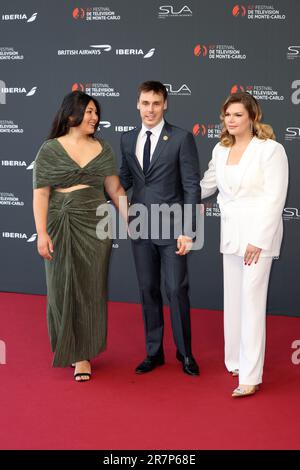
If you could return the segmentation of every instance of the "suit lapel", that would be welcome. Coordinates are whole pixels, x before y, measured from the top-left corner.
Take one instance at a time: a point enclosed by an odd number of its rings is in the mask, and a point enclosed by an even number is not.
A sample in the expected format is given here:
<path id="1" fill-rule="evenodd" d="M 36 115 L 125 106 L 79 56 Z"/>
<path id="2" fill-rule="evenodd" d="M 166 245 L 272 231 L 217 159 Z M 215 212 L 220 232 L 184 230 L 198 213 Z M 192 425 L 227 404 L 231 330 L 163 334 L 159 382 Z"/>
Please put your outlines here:
<path id="1" fill-rule="evenodd" d="M 252 159 L 251 157 L 253 153 L 253 145 L 254 147 L 256 143 L 256 139 L 254 136 L 252 139 L 245 150 L 239 163 L 240 168 L 239 169 L 239 174 L 238 183 L 235 188 L 233 194 L 236 194 L 240 187 L 243 179 L 243 177 Z"/>
<path id="2" fill-rule="evenodd" d="M 171 131 L 171 127 L 166 121 L 159 137 L 156 147 L 151 159 L 150 165 L 148 169 L 147 173 L 149 173 L 153 167 L 160 156 L 162 152 L 167 145 L 170 138 Z"/>
<path id="3" fill-rule="evenodd" d="M 141 126 L 139 126 L 133 130 L 132 135 L 132 143 L 131 152 L 130 152 L 133 159 L 134 159 L 140 173 L 144 176 L 144 174 L 141 166 L 136 154 L 136 148 L 137 140 L 139 133 L 141 130 Z"/>
<path id="4" fill-rule="evenodd" d="M 229 154 L 230 150 L 230 147 L 221 147 L 223 151 L 221 155 L 219 157 L 218 155 L 219 161 L 220 177 L 220 181 L 224 188 L 225 192 L 231 194 L 231 190 L 227 184 L 226 171 L 226 167 Z"/>

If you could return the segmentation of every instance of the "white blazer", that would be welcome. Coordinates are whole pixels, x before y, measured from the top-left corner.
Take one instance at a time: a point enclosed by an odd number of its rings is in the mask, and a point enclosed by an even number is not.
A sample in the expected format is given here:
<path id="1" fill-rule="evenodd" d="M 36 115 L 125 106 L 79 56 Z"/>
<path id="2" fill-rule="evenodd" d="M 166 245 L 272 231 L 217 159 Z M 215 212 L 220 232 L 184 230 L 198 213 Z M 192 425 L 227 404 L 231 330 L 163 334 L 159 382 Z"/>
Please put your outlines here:
<path id="1" fill-rule="evenodd" d="M 235 254 L 243 257 L 247 246 L 251 244 L 262 249 L 261 256 L 279 256 L 283 232 L 282 214 L 286 197 L 288 184 L 288 160 L 283 146 L 271 139 L 263 140 L 253 137 L 245 151 L 238 165 L 239 169 L 236 187 L 232 191 L 228 186 L 225 175 L 225 169 L 229 153 L 231 147 L 224 147 L 219 143 L 214 147 L 208 169 L 200 183 L 202 191 L 202 198 L 207 198 L 219 190 L 217 201 L 219 205 L 221 214 L 221 232 L 220 251 L 225 254 Z"/>

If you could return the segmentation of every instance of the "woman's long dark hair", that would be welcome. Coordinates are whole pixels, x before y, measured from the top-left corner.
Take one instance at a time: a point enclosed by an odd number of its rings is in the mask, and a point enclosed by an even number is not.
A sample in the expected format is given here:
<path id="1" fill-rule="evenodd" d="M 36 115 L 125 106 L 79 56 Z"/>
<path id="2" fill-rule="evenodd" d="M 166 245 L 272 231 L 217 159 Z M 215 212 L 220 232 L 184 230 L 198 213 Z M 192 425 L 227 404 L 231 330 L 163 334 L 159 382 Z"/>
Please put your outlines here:
<path id="1" fill-rule="evenodd" d="M 81 91 L 73 91 L 65 96 L 62 103 L 60 108 L 57 113 L 52 124 L 51 130 L 48 139 L 53 139 L 65 135 L 69 132 L 70 127 L 76 127 L 80 125 L 83 119 L 87 105 L 88 105 L 91 100 L 95 105 L 97 110 L 98 118 L 94 133 L 90 134 L 93 138 L 97 130 L 100 120 L 100 105 L 96 99 Z"/>

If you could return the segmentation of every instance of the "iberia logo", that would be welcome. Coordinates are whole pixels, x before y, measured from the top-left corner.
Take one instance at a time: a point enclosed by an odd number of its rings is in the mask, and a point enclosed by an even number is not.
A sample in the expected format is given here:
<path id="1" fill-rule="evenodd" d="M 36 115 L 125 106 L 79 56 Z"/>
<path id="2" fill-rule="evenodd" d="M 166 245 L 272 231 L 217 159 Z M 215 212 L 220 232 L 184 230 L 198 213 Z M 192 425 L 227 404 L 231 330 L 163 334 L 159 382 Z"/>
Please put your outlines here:
<path id="1" fill-rule="evenodd" d="M 205 136 L 207 131 L 206 128 L 207 127 L 203 124 L 196 123 L 193 127 L 193 134 L 194 136 L 198 136 L 201 133 L 202 136 Z"/>
<path id="2" fill-rule="evenodd" d="M 236 84 L 232 86 L 231 89 L 231 94 L 234 94 L 238 92 L 244 92 L 245 90 L 245 88 L 241 85 Z"/>
<path id="3" fill-rule="evenodd" d="M 235 5 L 232 10 L 232 15 L 235 17 L 240 16 L 245 17 L 247 11 L 245 6 L 243 5 Z"/>
<path id="4" fill-rule="evenodd" d="M 194 55 L 198 57 L 202 55 L 204 58 L 207 54 L 208 50 L 206 46 L 204 45 L 197 44 L 194 48 Z"/>
<path id="5" fill-rule="evenodd" d="M 82 8 L 75 8 L 73 11 L 72 15 L 74 19 L 83 19 L 85 16 L 85 10 Z"/>
<path id="6" fill-rule="evenodd" d="M 85 90 L 85 86 L 81 83 L 74 83 L 72 87 L 72 91 L 80 91 L 84 92 Z"/>

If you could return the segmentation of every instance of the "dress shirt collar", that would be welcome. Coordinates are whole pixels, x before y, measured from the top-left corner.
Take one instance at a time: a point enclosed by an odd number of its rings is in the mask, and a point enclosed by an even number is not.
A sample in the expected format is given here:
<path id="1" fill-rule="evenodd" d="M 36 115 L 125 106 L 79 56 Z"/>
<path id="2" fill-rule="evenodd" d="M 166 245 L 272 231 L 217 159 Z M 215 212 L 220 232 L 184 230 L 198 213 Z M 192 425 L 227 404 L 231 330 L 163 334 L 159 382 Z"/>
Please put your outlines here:
<path id="1" fill-rule="evenodd" d="M 150 130 L 154 136 L 159 137 L 160 134 L 163 128 L 165 123 L 164 119 L 162 119 L 159 124 L 158 124 L 154 127 L 150 129 L 148 128 L 143 124 L 142 125 L 141 134 L 143 137 L 146 133 L 146 132 Z"/>

